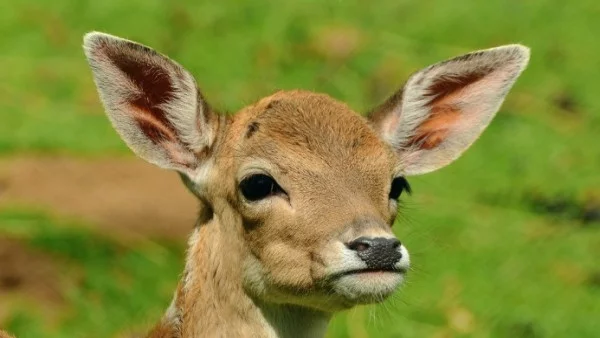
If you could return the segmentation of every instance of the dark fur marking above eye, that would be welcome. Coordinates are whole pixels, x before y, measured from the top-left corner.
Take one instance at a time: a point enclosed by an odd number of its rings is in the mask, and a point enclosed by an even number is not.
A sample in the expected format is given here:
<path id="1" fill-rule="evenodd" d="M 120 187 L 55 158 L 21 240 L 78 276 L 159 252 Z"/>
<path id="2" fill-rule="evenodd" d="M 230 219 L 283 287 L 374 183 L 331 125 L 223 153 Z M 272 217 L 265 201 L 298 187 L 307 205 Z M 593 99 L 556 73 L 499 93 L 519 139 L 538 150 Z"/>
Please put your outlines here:
<path id="1" fill-rule="evenodd" d="M 254 133 L 258 131 L 259 127 L 260 126 L 258 122 L 253 122 L 251 123 L 250 123 L 247 129 L 246 135 L 246 138 L 250 138 Z"/>
<path id="2" fill-rule="evenodd" d="M 265 110 L 268 110 L 274 108 L 278 105 L 279 105 L 280 101 L 278 100 L 273 100 L 269 102 L 266 107 Z"/>

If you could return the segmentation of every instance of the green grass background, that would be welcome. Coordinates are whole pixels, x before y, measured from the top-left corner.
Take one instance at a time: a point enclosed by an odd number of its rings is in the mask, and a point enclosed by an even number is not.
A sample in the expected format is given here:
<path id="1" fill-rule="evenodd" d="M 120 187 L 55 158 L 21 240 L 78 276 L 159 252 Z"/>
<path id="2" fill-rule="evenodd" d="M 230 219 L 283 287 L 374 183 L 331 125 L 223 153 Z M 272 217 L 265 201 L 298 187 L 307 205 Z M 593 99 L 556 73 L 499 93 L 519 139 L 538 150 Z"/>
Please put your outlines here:
<path id="1" fill-rule="evenodd" d="M 205 95 L 215 107 L 232 112 L 278 89 L 301 88 L 324 92 L 347 102 L 358 111 L 365 111 L 399 88 L 410 73 L 435 62 L 469 51 L 509 43 L 521 43 L 532 47 L 531 64 L 519 80 L 498 115 L 481 139 L 456 163 L 436 173 L 410 180 L 415 193 L 406 199 L 395 229 L 412 253 L 415 268 L 407 286 L 385 305 L 363 307 L 335 316 L 328 337 L 594 337 L 600 336 L 600 223 L 583 221 L 583 214 L 599 209 L 600 195 L 600 2 L 589 0 L 468 1 L 432 0 L 337 1 L 307 0 L 279 1 L 160 1 L 156 0 L 107 1 L 39 0 L 0 2 L 0 156 L 8 158 L 25 154 L 88 156 L 120 155 L 129 153 L 103 115 L 81 47 L 83 33 L 94 29 L 146 43 L 180 62 L 195 75 Z M 16 237 L 34 248 L 61 260 L 68 305 L 53 322 L 26 302 L 11 308 L 7 322 L 0 324 L 20 337 L 105 337 L 143 330 L 153 323 L 168 304 L 183 264 L 184 243 L 172 243 L 159 239 L 132 245 L 67 220 L 48 217 L 44 211 L 23 209 L 0 209 L 0 236 Z M 349 51 L 326 47 L 341 39 L 354 48 Z"/>

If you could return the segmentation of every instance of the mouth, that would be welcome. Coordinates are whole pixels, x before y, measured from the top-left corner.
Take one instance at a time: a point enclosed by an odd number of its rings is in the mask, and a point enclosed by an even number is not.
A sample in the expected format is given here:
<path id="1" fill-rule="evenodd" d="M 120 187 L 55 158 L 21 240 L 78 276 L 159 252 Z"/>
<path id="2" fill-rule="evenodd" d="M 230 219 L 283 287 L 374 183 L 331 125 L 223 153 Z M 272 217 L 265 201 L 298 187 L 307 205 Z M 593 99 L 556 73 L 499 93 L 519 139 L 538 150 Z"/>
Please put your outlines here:
<path id="1" fill-rule="evenodd" d="M 366 268 L 362 269 L 355 269 L 341 272 L 336 274 L 332 276 L 332 279 L 338 279 L 346 276 L 359 275 L 374 275 L 393 274 L 397 274 L 402 275 L 406 274 L 407 270 L 403 268 Z"/>
<path id="2" fill-rule="evenodd" d="M 330 284 L 334 293 L 340 295 L 350 307 L 359 304 L 371 304 L 381 302 L 393 293 L 403 283 L 407 270 L 404 268 L 391 268 L 379 268 L 375 269 L 371 268 L 355 269 L 344 271 L 331 276 Z"/>

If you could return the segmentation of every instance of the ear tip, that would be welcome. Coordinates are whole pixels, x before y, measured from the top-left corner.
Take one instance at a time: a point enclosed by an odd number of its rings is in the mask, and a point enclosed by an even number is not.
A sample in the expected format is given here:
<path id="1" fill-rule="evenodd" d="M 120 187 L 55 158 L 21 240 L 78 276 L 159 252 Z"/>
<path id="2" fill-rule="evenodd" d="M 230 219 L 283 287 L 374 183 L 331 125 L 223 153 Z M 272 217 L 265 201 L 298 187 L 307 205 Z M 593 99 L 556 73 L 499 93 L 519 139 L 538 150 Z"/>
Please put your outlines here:
<path id="1" fill-rule="evenodd" d="M 83 38 L 83 44 L 85 48 L 92 48 L 103 42 L 115 37 L 105 33 L 94 31 L 85 34 Z"/>
<path id="2" fill-rule="evenodd" d="M 525 68 L 529 61 L 531 52 L 530 48 L 524 45 L 520 44 L 510 44 L 490 49 L 493 51 L 497 51 L 504 56 L 513 59 L 519 65 L 521 69 Z"/>
<path id="3" fill-rule="evenodd" d="M 94 53 L 96 51 L 103 45 L 104 45 L 113 37 L 107 34 L 99 32 L 94 31 L 86 33 L 83 38 L 83 48 L 86 55 L 89 59 L 93 59 Z"/>
<path id="4" fill-rule="evenodd" d="M 509 53 L 513 55 L 518 56 L 524 59 L 528 59 L 530 55 L 530 48 L 524 45 L 520 44 L 509 44 L 511 45 L 507 45 L 499 47 L 498 48 L 504 49 Z"/>
<path id="5" fill-rule="evenodd" d="M 96 31 L 92 31 L 85 34 L 83 38 L 83 47 L 86 54 L 89 58 L 91 56 L 93 51 L 97 50 L 98 48 L 107 46 L 108 45 L 120 45 L 127 41 L 127 40 L 105 33 Z"/>

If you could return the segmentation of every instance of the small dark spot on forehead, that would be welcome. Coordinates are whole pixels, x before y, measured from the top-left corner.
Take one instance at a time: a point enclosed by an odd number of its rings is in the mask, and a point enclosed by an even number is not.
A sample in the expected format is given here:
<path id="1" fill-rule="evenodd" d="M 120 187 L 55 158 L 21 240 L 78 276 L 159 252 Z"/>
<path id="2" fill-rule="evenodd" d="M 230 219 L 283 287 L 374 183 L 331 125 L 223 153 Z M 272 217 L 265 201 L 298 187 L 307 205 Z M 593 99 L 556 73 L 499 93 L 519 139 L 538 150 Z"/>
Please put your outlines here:
<path id="1" fill-rule="evenodd" d="M 274 108 L 281 103 L 280 102 L 279 100 L 273 100 L 269 102 L 265 108 L 265 110 L 268 110 Z"/>
<path id="2" fill-rule="evenodd" d="M 250 123 L 247 129 L 246 135 L 246 138 L 250 138 L 259 128 L 259 123 L 255 121 L 255 122 Z"/>

